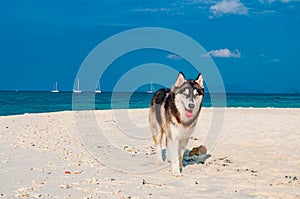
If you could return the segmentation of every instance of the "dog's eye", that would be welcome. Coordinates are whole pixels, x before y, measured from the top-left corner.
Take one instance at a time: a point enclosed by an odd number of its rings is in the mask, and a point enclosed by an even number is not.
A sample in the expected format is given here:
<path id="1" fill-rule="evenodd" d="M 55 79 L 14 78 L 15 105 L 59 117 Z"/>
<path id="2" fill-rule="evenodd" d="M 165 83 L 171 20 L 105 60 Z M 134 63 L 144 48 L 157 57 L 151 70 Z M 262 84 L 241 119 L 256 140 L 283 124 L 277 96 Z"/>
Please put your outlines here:
<path id="1" fill-rule="evenodd" d="M 186 98 L 188 95 L 187 93 L 183 93 L 183 94 Z"/>
<path id="2" fill-rule="evenodd" d="M 195 88 L 194 93 L 194 94 L 197 98 L 199 95 L 199 94 L 197 90 Z"/>

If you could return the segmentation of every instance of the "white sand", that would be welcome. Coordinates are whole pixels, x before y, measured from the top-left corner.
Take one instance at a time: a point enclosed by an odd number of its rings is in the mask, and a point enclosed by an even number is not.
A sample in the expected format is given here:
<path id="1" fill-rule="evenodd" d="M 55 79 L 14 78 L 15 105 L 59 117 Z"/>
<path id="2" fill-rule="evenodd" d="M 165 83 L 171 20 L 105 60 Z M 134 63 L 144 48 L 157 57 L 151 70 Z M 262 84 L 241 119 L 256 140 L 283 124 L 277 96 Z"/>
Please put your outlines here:
<path id="1" fill-rule="evenodd" d="M 148 127 L 148 109 L 129 110 L 129 114 L 132 124 L 125 117 L 127 110 L 115 112 L 118 118 L 114 118 L 111 111 L 79 112 L 65 112 L 42 114 L 28 114 L 17 116 L 0 117 L 0 198 L 9 198 L 13 197 L 22 198 L 156 198 L 256 198 L 300 198 L 300 109 L 260 109 L 226 108 L 222 134 L 214 148 L 210 150 L 211 157 L 203 164 L 189 165 L 183 169 L 183 177 L 179 178 L 173 177 L 170 172 L 170 167 L 167 163 L 163 168 L 154 164 L 153 143 L 150 137 L 150 131 Z M 191 141 L 190 148 L 204 143 L 214 113 L 212 108 L 204 108 L 201 113 L 200 123 Z"/>

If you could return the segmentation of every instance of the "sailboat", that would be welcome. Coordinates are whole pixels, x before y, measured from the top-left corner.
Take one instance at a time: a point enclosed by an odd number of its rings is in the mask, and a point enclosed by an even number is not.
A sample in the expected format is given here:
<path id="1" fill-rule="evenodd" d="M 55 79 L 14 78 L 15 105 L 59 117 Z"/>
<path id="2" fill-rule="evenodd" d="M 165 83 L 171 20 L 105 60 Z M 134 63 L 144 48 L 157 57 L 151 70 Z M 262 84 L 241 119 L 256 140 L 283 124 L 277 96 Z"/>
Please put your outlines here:
<path id="1" fill-rule="evenodd" d="M 58 93 L 59 92 L 58 87 L 58 83 L 56 82 L 54 86 L 54 89 L 50 92 L 54 93 Z"/>
<path id="2" fill-rule="evenodd" d="M 98 82 L 97 89 L 96 88 L 95 93 L 101 93 L 100 86 L 100 82 Z"/>
<path id="3" fill-rule="evenodd" d="M 73 92 L 76 93 L 81 93 L 82 91 L 80 89 L 80 82 L 78 77 L 77 84 L 77 89 L 74 89 Z"/>
<path id="4" fill-rule="evenodd" d="M 153 84 L 154 83 L 150 82 L 150 88 L 147 92 L 146 90 L 146 93 L 154 93 Z"/>

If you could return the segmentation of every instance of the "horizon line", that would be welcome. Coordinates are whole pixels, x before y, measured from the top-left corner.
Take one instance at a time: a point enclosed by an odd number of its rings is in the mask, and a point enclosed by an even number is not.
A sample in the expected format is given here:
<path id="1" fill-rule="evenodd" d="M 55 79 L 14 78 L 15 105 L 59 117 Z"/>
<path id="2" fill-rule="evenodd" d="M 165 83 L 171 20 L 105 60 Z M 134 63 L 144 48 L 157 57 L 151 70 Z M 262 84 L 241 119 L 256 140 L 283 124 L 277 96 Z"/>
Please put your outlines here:
<path id="1" fill-rule="evenodd" d="M 279 92 L 274 92 L 252 91 L 254 92 L 248 91 L 243 92 L 239 91 L 231 91 L 229 92 L 224 92 L 226 93 L 218 92 L 205 92 L 205 94 L 290 94 L 299 95 L 300 93 L 300 92 L 296 91 L 291 91 L 283 92 L 285 91 Z M 0 92 L 16 92 L 14 93 L 21 92 L 47 92 L 51 93 L 51 90 L 1 90 L 0 88 Z M 135 92 L 129 91 L 108 91 L 102 90 L 100 91 L 102 92 L 96 95 L 101 95 L 101 93 L 146 93 L 148 92 L 144 91 L 133 91 Z M 65 93 L 73 93 L 73 90 L 61 90 L 58 92 Z M 82 93 L 93 93 L 96 91 L 83 91 L 82 89 Z M 149 94 L 154 94 L 152 93 L 148 93 Z M 57 92 L 56 94 L 58 94 Z"/>

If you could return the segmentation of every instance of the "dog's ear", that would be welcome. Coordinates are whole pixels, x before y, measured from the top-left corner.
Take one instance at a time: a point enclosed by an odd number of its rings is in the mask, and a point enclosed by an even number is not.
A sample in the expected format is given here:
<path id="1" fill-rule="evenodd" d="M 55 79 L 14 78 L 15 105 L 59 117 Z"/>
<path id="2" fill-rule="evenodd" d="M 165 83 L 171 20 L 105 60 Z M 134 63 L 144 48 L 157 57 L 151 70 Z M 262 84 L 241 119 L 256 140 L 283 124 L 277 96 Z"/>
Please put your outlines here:
<path id="1" fill-rule="evenodd" d="M 199 74 L 195 80 L 196 83 L 199 84 L 202 89 L 204 89 L 203 81 L 203 77 L 201 73 L 199 73 Z"/>
<path id="2" fill-rule="evenodd" d="M 181 71 L 178 75 L 174 86 L 177 87 L 183 86 L 182 85 L 186 80 L 184 75 Z"/>

